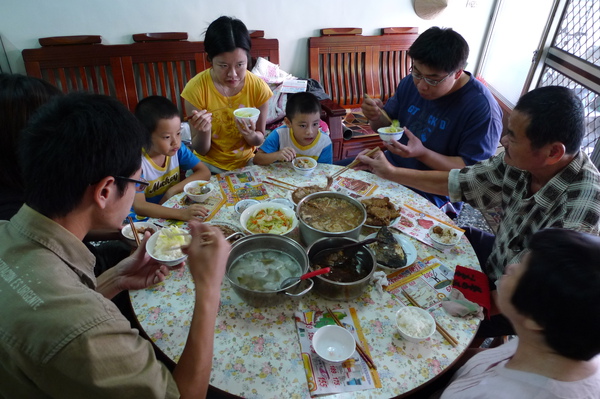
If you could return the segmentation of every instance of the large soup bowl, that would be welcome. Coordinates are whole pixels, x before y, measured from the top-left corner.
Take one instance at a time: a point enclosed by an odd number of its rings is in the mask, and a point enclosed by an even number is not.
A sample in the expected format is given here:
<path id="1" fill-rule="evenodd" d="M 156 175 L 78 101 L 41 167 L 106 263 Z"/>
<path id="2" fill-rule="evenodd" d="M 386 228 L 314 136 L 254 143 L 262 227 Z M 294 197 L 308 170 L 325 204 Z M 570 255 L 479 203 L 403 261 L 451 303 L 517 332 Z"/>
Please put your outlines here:
<path id="1" fill-rule="evenodd" d="M 305 245 L 309 246 L 319 239 L 326 237 L 346 237 L 358 239 L 362 228 L 367 218 L 367 214 L 363 205 L 355 199 L 347 195 L 335 192 L 325 191 L 311 194 L 305 197 L 298 203 L 296 212 L 299 223 L 299 228 L 302 239 Z M 355 226 L 343 231 L 328 231 L 314 227 L 311 223 L 303 218 L 305 208 L 309 211 L 311 207 L 310 201 L 318 198 L 328 198 L 345 201 L 356 208 L 359 215 Z M 334 211 L 329 213 L 330 216 L 343 218 L 346 216 Z"/>
<path id="2" fill-rule="evenodd" d="M 226 267 L 226 277 L 236 294 L 245 302 L 249 305 L 256 307 L 260 307 L 275 306 L 292 297 L 298 297 L 308 292 L 313 286 L 313 280 L 307 279 L 282 289 L 277 289 L 265 291 L 255 290 L 247 287 L 233 277 L 232 271 L 232 267 L 239 258 L 251 251 L 260 250 L 268 250 L 277 251 L 288 255 L 294 259 L 299 265 L 299 269 L 295 275 L 299 277 L 307 272 L 309 267 L 308 257 L 306 251 L 302 246 L 292 239 L 288 237 L 270 234 L 258 234 L 244 237 L 232 244 Z"/>

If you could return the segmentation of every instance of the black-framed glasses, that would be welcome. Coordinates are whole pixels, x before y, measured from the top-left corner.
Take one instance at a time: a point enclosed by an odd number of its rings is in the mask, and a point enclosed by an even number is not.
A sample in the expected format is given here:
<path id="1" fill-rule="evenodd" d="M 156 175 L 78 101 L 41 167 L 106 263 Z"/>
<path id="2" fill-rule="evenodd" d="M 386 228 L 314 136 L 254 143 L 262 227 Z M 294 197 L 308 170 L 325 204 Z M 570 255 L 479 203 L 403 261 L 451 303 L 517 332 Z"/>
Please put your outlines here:
<path id="1" fill-rule="evenodd" d="M 440 80 L 436 80 L 428 78 L 424 76 L 420 73 L 416 71 L 414 67 L 410 67 L 409 71 L 414 79 L 420 80 L 422 79 L 428 84 L 431 86 L 435 86 L 434 87 L 438 85 L 448 78 L 452 73 L 453 72 L 450 73 L 445 77 Z"/>
<path id="2" fill-rule="evenodd" d="M 115 179 L 117 179 L 135 183 L 135 189 L 136 193 L 140 193 L 144 192 L 147 187 L 148 187 L 150 183 L 144 179 L 142 177 L 138 180 L 127 177 L 118 176 L 114 176 Z"/>

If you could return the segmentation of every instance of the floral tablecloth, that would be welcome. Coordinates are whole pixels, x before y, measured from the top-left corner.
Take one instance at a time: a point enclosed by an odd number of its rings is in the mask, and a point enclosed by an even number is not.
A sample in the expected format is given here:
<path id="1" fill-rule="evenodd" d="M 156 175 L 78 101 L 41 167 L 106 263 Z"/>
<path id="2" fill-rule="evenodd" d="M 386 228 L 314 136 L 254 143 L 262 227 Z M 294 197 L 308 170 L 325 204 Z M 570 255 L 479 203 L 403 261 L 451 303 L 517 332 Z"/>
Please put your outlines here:
<path id="1" fill-rule="evenodd" d="M 419 343 L 407 342 L 400 337 L 395 325 L 395 313 L 402 305 L 394 295 L 370 285 L 361 297 L 349 302 L 330 301 L 311 293 L 297 299 L 286 298 L 280 305 L 267 308 L 254 308 L 244 303 L 224 280 L 221 291 L 221 304 L 216 325 L 213 364 L 210 383 L 217 388 L 245 398 L 310 398 L 307 381 L 294 320 L 294 313 L 298 311 L 322 310 L 326 308 L 351 307 L 355 308 L 373 359 L 378 369 L 383 388 L 329 395 L 333 398 L 390 398 L 407 392 L 423 384 L 443 371 L 466 349 L 478 328 L 479 320 L 449 317 L 441 307 L 432 312 L 438 322 L 459 341 L 459 347 L 453 348 L 437 332 L 429 340 Z M 166 355 L 177 362 L 183 350 L 189 330 L 194 301 L 194 286 L 188 268 L 171 274 L 164 282 L 147 289 L 130 292 L 131 302 L 143 329 Z M 405 187 L 379 178 L 367 172 L 350 170 L 342 175 L 378 185 L 373 195 L 386 195 L 398 206 L 405 204 L 450 223 L 446 215 L 426 200 Z M 406 235 L 417 249 L 419 259 L 435 256 L 452 270 L 458 265 L 480 269 L 477 259 L 465 236 L 453 250 L 440 252 Z M 319 164 L 313 176 L 301 176 L 294 171 L 288 162 L 265 167 L 253 166 L 264 177 L 271 176 L 299 186 L 316 184 L 326 186 L 326 176 L 338 170 L 339 166 Z M 223 206 L 212 220 L 239 224 L 239 216 L 231 206 Z M 266 183 L 270 198 L 289 198 L 289 191 Z M 365 227 L 361 234 L 361 238 L 376 231 Z M 299 239 L 297 231 L 293 238 Z"/>

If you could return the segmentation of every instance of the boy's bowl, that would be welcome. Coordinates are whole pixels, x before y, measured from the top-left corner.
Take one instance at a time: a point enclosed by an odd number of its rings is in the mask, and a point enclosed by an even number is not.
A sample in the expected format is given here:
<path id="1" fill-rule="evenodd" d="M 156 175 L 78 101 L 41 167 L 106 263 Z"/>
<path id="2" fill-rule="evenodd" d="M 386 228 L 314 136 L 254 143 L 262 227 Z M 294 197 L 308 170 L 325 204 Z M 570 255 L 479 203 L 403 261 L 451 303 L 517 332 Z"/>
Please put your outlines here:
<path id="1" fill-rule="evenodd" d="M 388 126 L 389 127 L 384 127 L 380 128 L 377 130 L 381 139 L 384 141 L 398 140 L 402 137 L 404 130 L 404 129 L 400 127 Z"/>
<path id="2" fill-rule="evenodd" d="M 428 233 L 434 247 L 435 248 L 442 251 L 452 248 L 458 243 L 462 235 L 459 231 L 450 227 L 438 224 L 430 227 Z"/>
<path id="3" fill-rule="evenodd" d="M 159 253 L 156 248 L 157 241 L 160 235 L 158 231 L 150 237 L 146 243 L 146 250 L 149 255 L 154 259 L 163 264 L 167 266 L 175 266 L 181 263 L 187 258 L 187 254 L 182 254 L 181 250 L 165 251 L 163 253 Z"/>
<path id="4" fill-rule="evenodd" d="M 184 192 L 192 201 L 197 202 L 201 202 L 208 198 L 213 192 L 214 188 L 208 181 L 198 180 L 187 183 L 184 187 Z"/>
<path id="5" fill-rule="evenodd" d="M 319 328 L 313 336 L 312 340 L 312 344 L 315 351 L 320 357 L 327 361 L 334 362 L 342 362 L 351 357 L 355 350 L 356 346 L 356 342 L 350 332 L 344 328 L 336 325 L 328 325 Z"/>
<path id="6" fill-rule="evenodd" d="M 287 206 L 278 203 L 268 202 L 256 204 L 249 207 L 243 211 L 240 217 L 240 225 L 242 226 L 243 232 L 250 235 L 257 234 L 277 234 L 285 236 L 294 230 L 298 224 L 298 220 L 294 211 Z M 273 228 L 270 228 L 267 224 L 264 228 L 253 231 L 248 228 L 249 221 L 261 210 L 277 210 L 282 212 L 285 216 L 290 224 L 289 228 L 282 232 L 275 232 Z"/>
<path id="7" fill-rule="evenodd" d="M 308 157 L 296 157 L 292 162 L 292 166 L 297 173 L 305 176 L 309 176 L 313 173 L 317 166 L 317 162 L 315 159 Z"/>
<path id="8" fill-rule="evenodd" d="M 419 342 L 427 339 L 433 335 L 436 329 L 435 319 L 433 317 L 428 311 L 414 306 L 407 306 L 399 309 L 396 314 L 396 325 L 402 337 L 408 341 L 413 342 Z"/>
<path id="9" fill-rule="evenodd" d="M 248 124 L 251 121 L 255 123 L 256 123 L 260 114 L 260 110 L 256 108 L 253 108 L 250 107 L 246 108 L 239 108 L 234 111 L 233 114 L 236 119 L 244 122 Z"/>

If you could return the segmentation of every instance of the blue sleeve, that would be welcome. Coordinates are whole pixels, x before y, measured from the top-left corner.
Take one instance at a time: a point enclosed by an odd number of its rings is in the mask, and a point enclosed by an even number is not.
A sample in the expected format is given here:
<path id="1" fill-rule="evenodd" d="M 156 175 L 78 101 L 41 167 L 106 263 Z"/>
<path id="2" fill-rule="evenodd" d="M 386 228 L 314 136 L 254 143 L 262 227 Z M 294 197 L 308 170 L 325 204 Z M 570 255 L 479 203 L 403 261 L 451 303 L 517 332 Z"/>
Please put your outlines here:
<path id="1" fill-rule="evenodd" d="M 323 163 L 332 164 L 333 160 L 332 153 L 332 144 L 330 144 L 327 146 L 322 150 L 320 155 L 317 161 L 319 163 Z"/>
<path id="2" fill-rule="evenodd" d="M 273 130 L 267 137 L 263 143 L 260 147 L 260 149 L 266 153 L 272 153 L 278 151 L 279 151 L 280 147 L 279 138 L 278 129 Z"/>
<path id="3" fill-rule="evenodd" d="M 179 164 L 180 170 L 186 170 L 191 169 L 197 165 L 200 161 L 186 146 L 182 142 L 181 148 L 177 151 L 177 156 L 179 160 Z"/>

